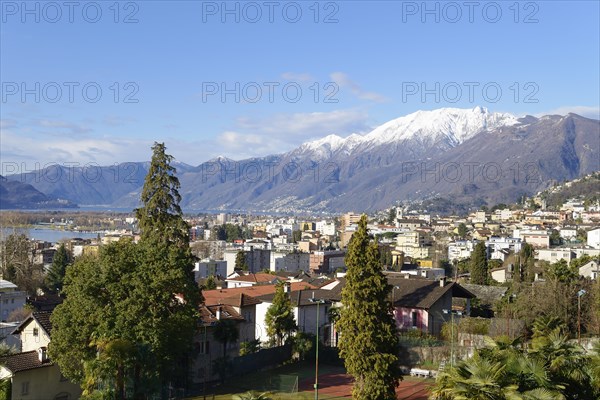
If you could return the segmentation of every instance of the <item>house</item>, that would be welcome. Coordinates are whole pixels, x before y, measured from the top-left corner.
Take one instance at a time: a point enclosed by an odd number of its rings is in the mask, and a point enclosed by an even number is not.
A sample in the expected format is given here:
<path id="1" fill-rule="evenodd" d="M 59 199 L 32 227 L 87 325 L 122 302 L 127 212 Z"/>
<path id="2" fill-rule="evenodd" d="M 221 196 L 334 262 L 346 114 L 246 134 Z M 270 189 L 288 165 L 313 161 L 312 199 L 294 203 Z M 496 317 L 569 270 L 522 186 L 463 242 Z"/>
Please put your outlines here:
<path id="1" fill-rule="evenodd" d="M 554 263 L 562 259 L 563 259 L 569 263 L 575 258 L 575 255 L 570 248 L 552 248 L 550 249 L 540 249 L 536 251 L 536 259 L 551 262 L 549 263 Z"/>
<path id="2" fill-rule="evenodd" d="M 216 305 L 210 306 L 202 305 L 199 310 L 201 319 L 200 328 L 197 332 L 194 341 L 194 352 L 198 356 L 192 361 L 191 370 L 191 378 L 194 383 L 201 383 L 218 379 L 218 373 L 214 367 L 214 361 L 225 356 L 231 358 L 239 355 L 239 340 L 224 343 L 218 340 L 215 334 L 218 324 L 222 321 L 232 321 L 239 332 L 239 324 L 243 322 L 244 318 L 232 306 L 226 305 Z"/>
<path id="3" fill-rule="evenodd" d="M 579 275 L 583 277 L 589 278 L 593 280 L 597 280 L 600 276 L 600 269 L 599 262 L 594 260 L 593 260 L 583 265 L 579 268 Z"/>
<path id="4" fill-rule="evenodd" d="M 20 336 L 21 346 L 21 352 L 0 359 L 0 378 L 10 378 L 12 389 L 11 399 L 37 399 L 68 400 L 80 398 L 81 390 L 79 386 L 70 382 L 62 375 L 58 366 L 48 356 L 47 349 L 50 342 L 52 327 L 50 320 L 50 312 L 34 312 L 17 327 L 13 334 Z"/>
<path id="5" fill-rule="evenodd" d="M 587 245 L 596 249 L 600 249 L 600 228 L 594 228 L 596 229 L 589 230 L 587 233 Z"/>
<path id="6" fill-rule="evenodd" d="M 25 304 L 27 295 L 26 291 L 19 291 L 15 284 L 6 280 L 0 280 L 0 319 L 2 322 L 6 322 L 11 313 L 17 310 L 21 310 Z"/>
<path id="7" fill-rule="evenodd" d="M 453 298 L 463 298 L 467 299 L 466 313 L 469 314 L 470 308 L 470 299 L 476 297 L 470 292 L 457 283 L 446 283 L 445 279 L 434 281 L 423 279 L 387 279 L 393 285 L 392 298 L 394 309 L 394 316 L 399 330 L 419 330 L 424 333 L 436 336 L 440 334 L 443 323 L 449 321 L 452 316 L 451 312 Z"/>
<path id="8" fill-rule="evenodd" d="M 227 287 L 230 288 L 248 287 L 256 285 L 265 284 L 274 284 L 285 279 L 278 276 L 266 273 L 251 273 L 247 275 L 242 275 L 235 277 L 229 277 L 226 279 Z"/>
<path id="9" fill-rule="evenodd" d="M 319 334 L 321 341 L 327 345 L 334 345 L 337 341 L 337 334 L 333 328 L 328 316 L 328 312 L 332 305 L 337 304 L 341 301 L 341 287 L 344 284 L 336 286 L 331 290 L 321 289 L 302 289 L 294 291 L 287 290 L 293 310 L 295 320 L 298 326 L 298 331 L 312 334 L 316 334 L 317 330 L 317 320 L 318 318 Z M 257 324 L 265 326 L 264 335 L 256 338 L 265 343 L 269 338 L 266 334 L 265 316 L 268 309 L 272 304 L 274 297 L 274 293 L 260 296 L 261 304 L 257 305 Z M 317 305 L 316 299 L 323 301 Z"/>

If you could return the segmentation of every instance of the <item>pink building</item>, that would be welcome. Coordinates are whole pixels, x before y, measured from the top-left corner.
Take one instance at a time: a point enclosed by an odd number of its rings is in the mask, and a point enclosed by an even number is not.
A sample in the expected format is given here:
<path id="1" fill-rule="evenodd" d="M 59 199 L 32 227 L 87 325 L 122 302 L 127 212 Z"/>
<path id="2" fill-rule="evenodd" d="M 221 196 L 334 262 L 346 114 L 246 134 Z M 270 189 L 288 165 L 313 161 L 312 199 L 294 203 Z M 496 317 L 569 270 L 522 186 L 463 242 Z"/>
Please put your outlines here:
<path id="1" fill-rule="evenodd" d="M 476 297 L 457 283 L 446 283 L 445 280 L 435 281 L 423 279 L 409 279 L 400 278 L 388 280 L 394 287 L 392 293 L 394 308 L 394 316 L 400 331 L 418 330 L 431 335 L 439 335 L 442 325 L 451 319 L 452 298 L 467 298 L 467 315 L 470 310 L 470 299 Z"/>

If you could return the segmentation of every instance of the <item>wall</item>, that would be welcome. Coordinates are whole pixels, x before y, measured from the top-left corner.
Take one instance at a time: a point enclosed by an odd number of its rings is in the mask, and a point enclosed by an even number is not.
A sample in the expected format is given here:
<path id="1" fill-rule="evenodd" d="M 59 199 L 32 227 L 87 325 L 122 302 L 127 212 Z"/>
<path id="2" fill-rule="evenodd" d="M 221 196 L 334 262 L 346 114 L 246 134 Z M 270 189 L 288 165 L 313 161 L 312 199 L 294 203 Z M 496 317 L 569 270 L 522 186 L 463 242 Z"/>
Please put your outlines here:
<path id="1" fill-rule="evenodd" d="M 19 372 L 13 376 L 12 383 L 12 400 L 18 400 L 46 399 L 52 400 L 59 395 L 67 395 L 69 400 L 78 399 L 81 393 L 81 389 L 76 385 L 66 380 L 63 380 L 58 366 L 54 365 L 46 367 Z M 22 384 L 28 382 L 28 395 L 22 395 Z"/>
<path id="2" fill-rule="evenodd" d="M 50 338 L 37 322 L 33 320 L 25 326 L 22 331 L 20 335 L 21 339 L 21 352 L 26 352 L 36 350 L 41 347 L 46 347 L 50 342 Z M 34 335 L 34 329 L 37 329 L 37 336 Z"/>

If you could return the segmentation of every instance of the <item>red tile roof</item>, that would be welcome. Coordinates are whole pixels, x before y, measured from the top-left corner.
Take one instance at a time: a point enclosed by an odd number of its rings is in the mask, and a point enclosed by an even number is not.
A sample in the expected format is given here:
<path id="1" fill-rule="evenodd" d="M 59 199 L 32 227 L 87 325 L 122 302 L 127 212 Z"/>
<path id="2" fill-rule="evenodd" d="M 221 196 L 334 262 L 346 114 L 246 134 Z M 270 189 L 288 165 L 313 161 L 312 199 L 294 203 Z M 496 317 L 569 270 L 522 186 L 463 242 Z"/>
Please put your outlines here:
<path id="1" fill-rule="evenodd" d="M 276 280 L 284 280 L 286 279 L 279 276 L 265 273 L 252 273 L 250 274 L 228 279 L 226 281 L 246 282 L 259 283 L 270 283 Z"/>
<path id="2" fill-rule="evenodd" d="M 266 294 L 274 293 L 276 289 L 276 285 L 255 285 L 250 287 L 246 287 L 222 289 L 206 290 L 202 292 L 205 299 L 204 304 L 208 306 L 221 304 L 225 304 L 227 299 L 240 294 L 244 294 L 254 298 Z M 303 282 L 293 282 L 291 285 L 291 290 L 294 291 L 304 289 L 310 289 L 317 288 L 316 286 Z M 229 301 L 226 302 L 230 305 Z"/>

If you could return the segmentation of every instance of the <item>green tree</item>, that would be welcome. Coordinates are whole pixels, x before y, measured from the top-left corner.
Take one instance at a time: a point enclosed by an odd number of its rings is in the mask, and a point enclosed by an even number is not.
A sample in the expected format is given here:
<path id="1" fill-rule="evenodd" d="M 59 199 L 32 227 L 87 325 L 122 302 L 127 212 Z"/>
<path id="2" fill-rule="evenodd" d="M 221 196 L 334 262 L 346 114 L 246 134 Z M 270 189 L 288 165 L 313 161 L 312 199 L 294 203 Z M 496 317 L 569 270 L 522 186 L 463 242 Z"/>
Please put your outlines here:
<path id="1" fill-rule="evenodd" d="M 476 351 L 474 357 L 460 362 L 453 368 L 448 368 L 439 374 L 431 393 L 434 400 L 469 399 L 511 400 L 516 399 L 557 400 L 596 399 L 600 394 L 600 386 L 594 384 L 594 358 L 584 356 L 581 349 L 569 342 L 567 337 L 558 328 L 549 332 L 545 330 L 534 340 L 530 348 L 523 347 L 517 338 L 513 341 L 499 339 L 495 341 L 487 338 L 487 346 Z"/>
<path id="2" fill-rule="evenodd" d="M 236 255 L 235 264 L 235 269 L 237 270 L 248 271 L 249 268 L 246 261 L 246 256 L 244 251 L 240 250 L 239 250 Z"/>
<path id="3" fill-rule="evenodd" d="M 391 207 L 393 208 L 390 208 L 386 222 L 391 225 L 392 225 L 395 223 L 397 216 L 397 211 L 396 207 Z"/>
<path id="4" fill-rule="evenodd" d="M 127 239 L 101 247 L 98 256 L 82 256 L 67 271 L 63 290 L 66 300 L 55 309 L 52 316 L 53 336 L 49 349 L 50 355 L 58 364 L 65 376 L 85 387 L 90 387 L 114 379 L 101 372 L 111 369 L 116 357 L 124 353 L 119 351 L 104 359 L 97 343 L 130 343 L 133 356 L 125 370 L 129 374 L 125 381 L 131 382 L 134 399 L 144 397 L 168 385 L 177 387 L 184 384 L 188 358 L 198 321 L 198 306 L 201 296 L 193 275 L 193 258 L 189 245 L 188 227 L 183 219 L 179 205 L 179 185 L 174 168 L 170 166 L 171 156 L 166 155 L 164 145 L 156 143 L 153 147 L 153 156 L 141 196 L 142 205 L 136 212 L 142 234 L 138 245 Z"/>
<path id="5" fill-rule="evenodd" d="M 558 246 L 562 244 L 563 242 L 563 240 L 558 230 L 552 228 L 549 239 L 550 240 L 550 244 L 554 246 Z"/>
<path id="6" fill-rule="evenodd" d="M 217 322 L 214 328 L 213 333 L 214 338 L 223 345 L 223 358 L 227 357 L 227 345 L 228 343 L 237 341 L 239 337 L 239 331 L 235 321 L 227 319 L 222 319 Z"/>
<path id="7" fill-rule="evenodd" d="M 484 242 L 480 242 L 476 245 L 471 258 L 470 272 L 471 274 L 471 283 L 475 284 L 484 285 L 488 284 L 489 280 L 488 273 L 487 250 Z"/>
<path id="8" fill-rule="evenodd" d="M 30 240 L 25 234 L 21 233 L 13 232 L 4 239 L 0 244 L 0 258 L 2 278 L 16 284 L 20 289 L 25 291 L 30 295 L 34 295 L 38 289 L 42 286 L 44 280 L 43 269 L 43 265 L 35 262 L 35 253 L 31 246 Z"/>
<path id="9" fill-rule="evenodd" d="M 254 340 L 241 342 L 240 345 L 240 353 L 239 351 L 240 356 L 242 356 L 255 353 L 259 351 L 261 347 L 260 339 L 256 339 Z"/>
<path id="10" fill-rule="evenodd" d="M 217 288 L 217 287 L 214 275 L 210 275 L 206 280 L 205 285 L 205 289 L 208 290 L 213 290 Z"/>
<path id="11" fill-rule="evenodd" d="M 275 342 L 277 346 L 281 346 L 285 337 L 297 330 L 297 326 L 295 320 L 290 298 L 284 291 L 283 283 L 278 283 L 272 304 L 268 308 L 265 317 L 267 335 Z"/>
<path id="12" fill-rule="evenodd" d="M 458 232 L 458 236 L 462 239 L 466 238 L 467 233 L 468 235 L 468 230 L 466 225 L 464 223 L 460 223 L 457 230 Z"/>
<path id="13" fill-rule="evenodd" d="M 46 285 L 51 292 L 59 293 L 63 287 L 63 283 L 67 267 L 72 261 L 71 253 L 66 248 L 65 244 L 61 243 L 54 256 L 52 264 L 46 277 Z"/>
<path id="14" fill-rule="evenodd" d="M 556 262 L 552 264 L 547 268 L 546 273 L 548 278 L 554 279 L 564 283 L 570 283 L 576 280 L 578 276 L 578 272 L 575 268 L 571 268 L 568 264 L 564 259 L 561 259 Z"/>
<path id="15" fill-rule="evenodd" d="M 528 243 L 523 243 L 523 244 L 519 253 L 518 262 L 518 270 L 519 276 L 518 281 L 533 282 L 535 276 L 534 271 L 535 259 L 534 250 L 533 246 Z"/>
<path id="16" fill-rule="evenodd" d="M 300 240 L 301 242 L 302 232 L 301 230 L 294 230 L 292 233 L 292 239 L 293 243 L 298 243 Z"/>
<path id="17" fill-rule="evenodd" d="M 339 348 L 348 373 L 354 377 L 353 398 L 360 399 L 396 399 L 395 390 L 401 378 L 398 359 L 399 345 L 395 322 L 392 315 L 391 305 L 388 300 L 392 289 L 383 273 L 379 259 L 379 252 L 377 243 L 370 240 L 367 230 L 367 218 L 364 214 L 360 220 L 357 231 L 353 234 L 349 244 L 346 259 L 347 273 L 345 286 L 342 292 L 342 307 L 337 325 L 340 333 Z"/>

